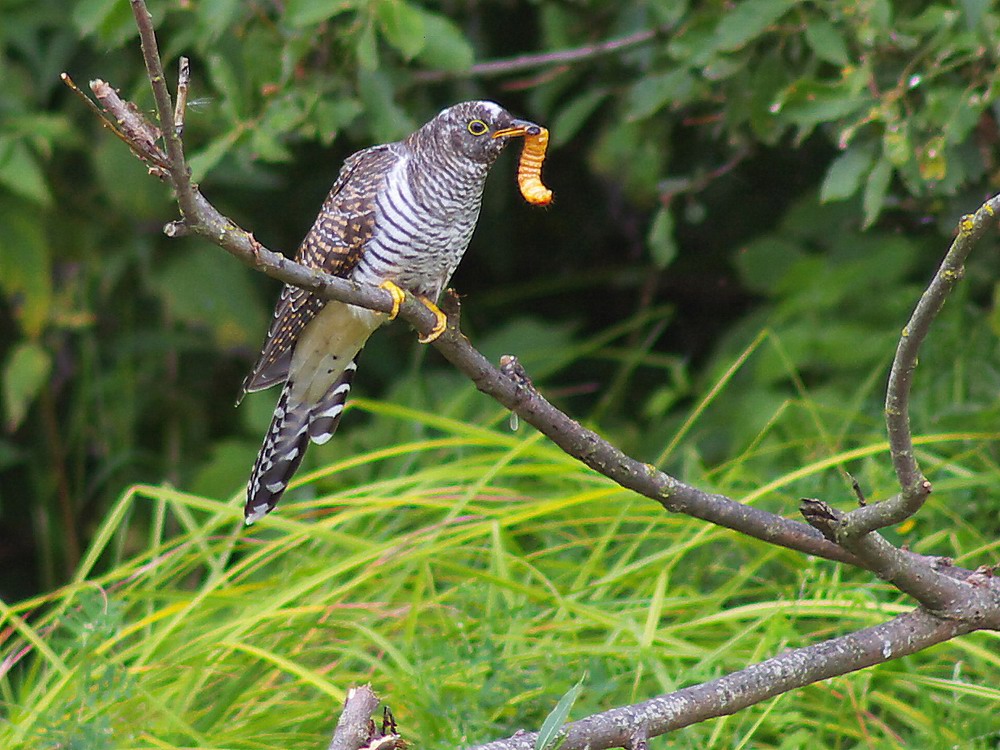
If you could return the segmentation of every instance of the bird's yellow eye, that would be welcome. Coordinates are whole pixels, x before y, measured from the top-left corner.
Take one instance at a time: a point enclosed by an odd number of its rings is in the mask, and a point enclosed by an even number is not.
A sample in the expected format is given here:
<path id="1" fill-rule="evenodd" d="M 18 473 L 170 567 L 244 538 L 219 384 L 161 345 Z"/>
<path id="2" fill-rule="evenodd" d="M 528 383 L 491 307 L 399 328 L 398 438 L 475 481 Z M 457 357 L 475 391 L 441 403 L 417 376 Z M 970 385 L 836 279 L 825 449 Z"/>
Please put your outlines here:
<path id="1" fill-rule="evenodd" d="M 475 119 L 470 121 L 467 126 L 469 132 L 475 136 L 480 136 L 485 134 L 489 129 L 488 125 L 483 121 L 479 119 Z"/>

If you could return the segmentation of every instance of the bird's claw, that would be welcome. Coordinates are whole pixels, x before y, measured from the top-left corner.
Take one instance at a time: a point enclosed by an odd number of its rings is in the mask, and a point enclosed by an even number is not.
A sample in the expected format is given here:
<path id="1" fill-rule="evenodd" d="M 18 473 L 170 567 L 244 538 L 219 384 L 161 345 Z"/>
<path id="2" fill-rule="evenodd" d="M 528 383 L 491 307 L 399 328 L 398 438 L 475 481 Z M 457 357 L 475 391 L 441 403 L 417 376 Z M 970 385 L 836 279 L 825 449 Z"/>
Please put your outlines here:
<path id="1" fill-rule="evenodd" d="M 435 315 L 436 320 L 432 330 L 425 335 L 418 336 L 419 343 L 426 344 L 433 342 L 438 338 L 446 331 L 448 323 L 448 318 L 435 304 L 425 297 L 419 297 L 420 301 Z"/>
<path id="2" fill-rule="evenodd" d="M 392 298 L 393 304 L 392 309 L 388 315 L 388 320 L 391 321 L 397 317 L 401 305 L 405 298 L 405 292 L 395 283 L 387 280 L 379 284 L 380 288 L 388 292 Z"/>

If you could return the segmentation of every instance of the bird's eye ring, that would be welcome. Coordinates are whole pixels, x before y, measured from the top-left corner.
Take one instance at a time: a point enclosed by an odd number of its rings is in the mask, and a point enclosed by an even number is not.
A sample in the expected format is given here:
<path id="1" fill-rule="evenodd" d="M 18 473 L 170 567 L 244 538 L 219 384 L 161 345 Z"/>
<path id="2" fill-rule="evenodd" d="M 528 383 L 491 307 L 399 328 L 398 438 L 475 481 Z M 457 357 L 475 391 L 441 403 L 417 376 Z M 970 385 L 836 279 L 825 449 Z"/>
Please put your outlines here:
<path id="1" fill-rule="evenodd" d="M 475 119 L 468 122 L 467 128 L 470 133 L 475 136 L 480 136 L 485 134 L 489 129 L 488 125 L 483 120 Z"/>

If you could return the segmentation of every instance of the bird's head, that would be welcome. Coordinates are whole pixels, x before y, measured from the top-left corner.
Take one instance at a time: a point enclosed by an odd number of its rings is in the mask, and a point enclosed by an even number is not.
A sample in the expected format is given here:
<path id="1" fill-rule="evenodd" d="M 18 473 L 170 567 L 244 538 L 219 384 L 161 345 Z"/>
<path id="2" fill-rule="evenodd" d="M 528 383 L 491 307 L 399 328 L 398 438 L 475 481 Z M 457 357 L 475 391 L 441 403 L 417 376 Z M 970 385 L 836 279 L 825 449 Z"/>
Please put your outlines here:
<path id="1" fill-rule="evenodd" d="M 416 133 L 414 137 L 427 136 L 446 146 L 450 152 L 457 153 L 478 164 L 491 165 L 511 138 L 538 131 L 539 126 L 525 120 L 516 119 L 506 110 L 496 103 L 488 101 L 468 101 L 446 108 Z"/>

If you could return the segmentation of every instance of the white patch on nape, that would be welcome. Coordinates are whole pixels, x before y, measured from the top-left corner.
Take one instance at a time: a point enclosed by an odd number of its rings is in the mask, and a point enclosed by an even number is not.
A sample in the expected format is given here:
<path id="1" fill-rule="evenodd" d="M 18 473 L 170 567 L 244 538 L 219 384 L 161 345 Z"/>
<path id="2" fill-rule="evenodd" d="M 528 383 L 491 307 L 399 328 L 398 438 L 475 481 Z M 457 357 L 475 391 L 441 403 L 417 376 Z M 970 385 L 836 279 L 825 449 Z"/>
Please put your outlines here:
<path id="1" fill-rule="evenodd" d="M 438 113 L 438 118 L 455 109 L 467 107 L 472 108 L 478 108 L 484 110 L 490 119 L 500 115 L 505 112 L 504 108 L 492 101 L 488 100 L 473 100 L 446 107 Z"/>
<path id="2" fill-rule="evenodd" d="M 505 112 L 504 108 L 492 101 L 488 100 L 479 100 L 474 103 L 485 110 L 493 117 L 497 117 Z"/>

